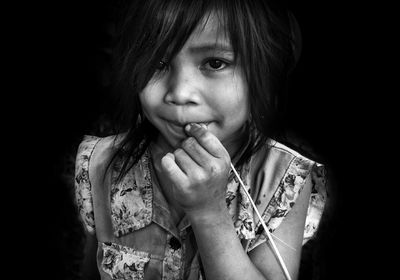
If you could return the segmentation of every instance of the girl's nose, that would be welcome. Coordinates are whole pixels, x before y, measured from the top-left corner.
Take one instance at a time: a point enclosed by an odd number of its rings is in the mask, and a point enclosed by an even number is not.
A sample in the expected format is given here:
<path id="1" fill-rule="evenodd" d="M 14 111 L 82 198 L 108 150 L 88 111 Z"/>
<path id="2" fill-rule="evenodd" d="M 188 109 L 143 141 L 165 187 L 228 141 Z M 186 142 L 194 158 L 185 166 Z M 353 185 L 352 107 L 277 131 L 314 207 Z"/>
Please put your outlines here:
<path id="1" fill-rule="evenodd" d="M 190 73 L 190 70 L 185 71 L 186 70 L 182 69 L 171 72 L 169 78 L 167 92 L 165 96 L 165 102 L 176 105 L 195 105 L 199 103 L 199 89 L 197 86 L 196 78 L 193 73 Z"/>

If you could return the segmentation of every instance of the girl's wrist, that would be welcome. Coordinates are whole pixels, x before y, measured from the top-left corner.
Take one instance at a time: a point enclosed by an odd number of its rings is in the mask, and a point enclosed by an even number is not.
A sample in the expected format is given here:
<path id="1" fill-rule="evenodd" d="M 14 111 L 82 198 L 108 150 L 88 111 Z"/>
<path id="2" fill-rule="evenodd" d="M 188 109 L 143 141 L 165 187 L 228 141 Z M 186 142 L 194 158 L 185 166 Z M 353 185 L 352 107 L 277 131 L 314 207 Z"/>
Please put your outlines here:
<path id="1" fill-rule="evenodd" d="M 228 222 L 232 223 L 232 220 L 229 214 L 228 209 L 225 204 L 225 207 L 222 207 L 214 209 L 199 209 L 187 211 L 186 214 L 188 218 L 193 226 L 198 225 L 204 226 L 221 225 L 219 224 Z"/>

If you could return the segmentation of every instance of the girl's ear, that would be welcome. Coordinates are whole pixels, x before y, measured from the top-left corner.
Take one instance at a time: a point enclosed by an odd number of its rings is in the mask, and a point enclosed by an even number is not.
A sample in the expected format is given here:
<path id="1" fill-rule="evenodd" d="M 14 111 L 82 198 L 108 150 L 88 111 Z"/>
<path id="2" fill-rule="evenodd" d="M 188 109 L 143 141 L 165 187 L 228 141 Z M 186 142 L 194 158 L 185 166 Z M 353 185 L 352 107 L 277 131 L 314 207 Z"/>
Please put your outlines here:
<path id="1" fill-rule="evenodd" d="M 292 50 L 294 59 L 294 65 L 292 66 L 292 70 L 295 67 L 300 57 L 302 49 L 302 37 L 300 27 L 298 22 L 292 12 L 288 11 L 288 15 L 290 27 L 291 39 Z"/>

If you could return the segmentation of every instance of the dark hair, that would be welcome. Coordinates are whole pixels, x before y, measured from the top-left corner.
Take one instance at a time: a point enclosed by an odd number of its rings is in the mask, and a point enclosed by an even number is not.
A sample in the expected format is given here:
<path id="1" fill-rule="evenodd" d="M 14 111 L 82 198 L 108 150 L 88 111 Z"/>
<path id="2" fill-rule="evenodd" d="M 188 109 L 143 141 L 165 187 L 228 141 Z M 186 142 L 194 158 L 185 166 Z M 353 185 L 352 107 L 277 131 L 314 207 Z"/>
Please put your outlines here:
<path id="1" fill-rule="evenodd" d="M 122 137 L 115 157 L 123 156 L 124 160 L 119 179 L 137 162 L 157 133 L 152 125 L 141 117 L 141 107 L 138 95 L 145 87 L 154 74 L 161 59 L 171 60 L 181 49 L 191 34 L 204 18 L 215 12 L 230 41 L 236 57 L 240 59 L 248 87 L 251 115 L 252 115 L 250 127 L 253 133 L 248 133 L 250 145 L 246 146 L 237 164 L 243 163 L 270 137 L 276 138 L 280 131 L 280 116 L 283 111 L 283 106 L 288 85 L 288 77 L 295 63 L 290 23 L 291 19 L 286 6 L 281 1 L 245 0 L 132 0 L 121 15 L 122 20 L 117 27 L 117 42 L 114 54 L 114 79 L 115 93 L 119 98 L 120 109 L 116 118 L 119 132 L 128 131 Z"/>

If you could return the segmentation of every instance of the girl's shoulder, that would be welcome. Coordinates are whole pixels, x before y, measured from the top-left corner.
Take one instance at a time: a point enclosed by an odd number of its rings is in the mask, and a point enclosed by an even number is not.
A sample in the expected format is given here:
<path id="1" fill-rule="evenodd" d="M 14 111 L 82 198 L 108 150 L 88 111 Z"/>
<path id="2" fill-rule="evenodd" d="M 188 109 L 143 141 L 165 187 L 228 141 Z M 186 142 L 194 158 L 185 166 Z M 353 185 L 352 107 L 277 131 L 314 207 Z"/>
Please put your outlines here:
<path id="1" fill-rule="evenodd" d="M 263 167 L 269 169 L 273 169 L 271 165 L 275 164 L 281 169 L 285 170 L 281 177 L 287 176 L 291 172 L 304 178 L 308 176 L 310 177 L 312 181 L 313 191 L 321 193 L 325 199 L 327 196 L 327 185 L 328 175 L 327 168 L 320 158 L 315 155 L 311 152 L 303 149 L 298 150 L 298 149 L 290 147 L 277 141 L 271 139 L 267 141 L 266 148 L 268 155 L 265 161 L 272 161 L 273 163 Z"/>
<path id="2" fill-rule="evenodd" d="M 100 137 L 92 135 L 85 135 L 80 143 L 78 147 L 76 158 L 76 168 L 80 165 L 85 164 L 85 162 L 90 163 L 91 167 L 102 165 L 107 162 L 111 159 L 113 154 L 118 150 L 118 146 L 124 135 L 125 134 L 119 134 L 117 135 L 112 135 L 104 137 Z"/>
<path id="3" fill-rule="evenodd" d="M 326 182 L 326 174 L 324 165 L 307 156 L 295 149 L 272 139 L 269 139 L 262 148 L 254 154 L 247 169 L 247 180 L 252 189 L 253 198 L 257 203 L 257 207 L 262 214 L 263 212 L 263 218 L 271 231 L 275 230 L 281 223 L 285 217 L 290 211 L 296 202 L 299 195 L 305 185 L 308 179 L 311 184 L 311 193 L 305 225 L 303 244 L 315 236 L 325 205 L 327 197 Z M 253 248 L 264 241 L 264 237 L 261 236 L 252 241 L 249 248 Z M 255 226 L 256 233 L 260 225 Z"/>
<path id="4" fill-rule="evenodd" d="M 120 134 L 116 135 L 113 135 L 102 137 L 91 135 L 84 135 L 80 143 L 79 142 L 78 150 L 77 154 L 83 153 L 86 151 L 90 151 L 92 152 L 96 151 L 96 153 L 101 153 L 99 154 L 106 152 L 111 149 L 115 149 L 123 138 L 124 134 Z"/>
<path id="5" fill-rule="evenodd" d="M 318 163 L 315 155 L 312 154 L 309 150 L 304 148 L 303 146 L 297 145 L 292 145 L 290 146 L 281 142 L 279 142 L 273 139 L 268 139 L 266 142 L 265 148 L 270 151 L 274 151 L 276 153 L 280 154 L 281 156 L 285 155 L 289 156 L 293 158 L 300 158 L 311 163 L 314 163 L 318 165 L 323 165 L 319 163 Z"/>
<path id="6" fill-rule="evenodd" d="M 92 185 L 93 177 L 99 177 L 106 168 L 109 162 L 116 150 L 122 135 L 114 135 L 105 137 L 101 137 L 90 135 L 85 135 L 79 145 L 77 150 L 75 162 L 75 194 L 77 205 L 79 211 L 85 226 L 88 232 L 94 233 L 95 229 L 93 208 Z"/>
<path id="7" fill-rule="evenodd" d="M 323 164 L 319 163 L 315 158 L 308 155 L 297 149 L 272 139 L 268 139 L 264 145 L 252 156 L 250 163 L 253 172 L 259 172 L 266 171 L 271 172 L 271 170 L 278 170 L 281 172 L 272 172 L 276 175 L 280 174 L 283 176 L 290 168 L 294 172 L 299 173 L 303 173 L 303 175 L 307 175 L 315 168 L 324 168 Z"/>
<path id="8" fill-rule="evenodd" d="M 327 194 L 327 168 L 324 163 L 320 163 L 320 159 L 301 149 L 300 150 L 293 148 L 274 140 L 270 139 L 266 143 L 265 147 L 259 153 L 254 156 L 252 167 L 254 171 L 263 173 L 263 175 L 268 174 L 279 182 L 283 182 L 288 183 L 296 178 L 300 181 L 304 181 L 308 177 L 311 179 L 313 192 L 321 194 L 325 201 Z"/>

